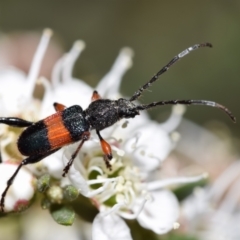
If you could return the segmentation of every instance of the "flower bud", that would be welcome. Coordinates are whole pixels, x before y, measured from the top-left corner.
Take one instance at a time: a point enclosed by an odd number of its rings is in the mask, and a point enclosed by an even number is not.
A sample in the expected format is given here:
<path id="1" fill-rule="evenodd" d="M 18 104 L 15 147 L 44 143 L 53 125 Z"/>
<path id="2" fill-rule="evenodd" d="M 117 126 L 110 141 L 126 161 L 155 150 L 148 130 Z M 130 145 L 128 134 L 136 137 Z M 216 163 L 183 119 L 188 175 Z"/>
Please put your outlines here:
<path id="1" fill-rule="evenodd" d="M 37 181 L 37 190 L 42 193 L 46 191 L 47 189 L 48 187 L 49 189 L 50 180 L 50 176 L 49 174 L 45 174 L 41 176 Z"/>
<path id="2" fill-rule="evenodd" d="M 63 192 L 64 198 L 69 201 L 73 201 L 74 200 L 78 197 L 79 193 L 78 189 L 71 185 L 70 185 L 66 187 Z"/>

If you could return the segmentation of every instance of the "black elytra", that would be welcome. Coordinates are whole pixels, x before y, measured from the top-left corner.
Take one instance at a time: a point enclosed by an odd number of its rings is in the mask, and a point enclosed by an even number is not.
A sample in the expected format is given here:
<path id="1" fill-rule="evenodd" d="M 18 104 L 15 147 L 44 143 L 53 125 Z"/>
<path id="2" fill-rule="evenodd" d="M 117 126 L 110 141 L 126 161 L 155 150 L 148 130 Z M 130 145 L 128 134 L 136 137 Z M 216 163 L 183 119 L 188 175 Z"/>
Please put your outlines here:
<path id="1" fill-rule="evenodd" d="M 231 112 L 226 107 L 215 102 L 203 100 L 178 100 L 160 101 L 147 104 L 139 104 L 132 102 L 139 98 L 145 90 L 149 88 L 154 82 L 176 62 L 191 52 L 201 47 L 212 47 L 211 43 L 204 43 L 200 44 L 196 44 L 186 49 L 176 56 L 166 65 L 155 74 L 149 81 L 136 91 L 130 99 L 121 98 L 117 100 L 102 99 L 96 90 L 93 92 L 92 101 L 85 111 L 78 105 L 67 108 L 63 105 L 59 103 L 53 103 L 56 113 L 44 119 L 34 123 L 19 118 L 11 117 L 0 117 L 0 123 L 15 127 L 26 127 L 18 139 L 17 145 L 20 152 L 27 157 L 20 163 L 16 170 L 8 181 L 5 189 L 1 196 L 0 205 L 1 211 L 4 211 L 4 203 L 8 190 L 22 166 L 40 161 L 46 157 L 54 153 L 66 145 L 79 141 L 79 145 L 72 155 L 69 161 L 63 170 L 63 177 L 67 174 L 73 162 L 85 141 L 89 139 L 91 130 L 95 130 L 99 138 L 104 155 L 104 160 L 108 168 L 111 169 L 110 161 L 112 156 L 111 146 L 100 136 L 100 131 L 115 124 L 117 122 L 122 119 L 134 118 L 135 116 L 139 115 L 140 111 L 149 109 L 157 106 L 181 104 L 186 105 L 204 105 L 218 108 L 222 110 L 236 123 L 236 119 Z"/>

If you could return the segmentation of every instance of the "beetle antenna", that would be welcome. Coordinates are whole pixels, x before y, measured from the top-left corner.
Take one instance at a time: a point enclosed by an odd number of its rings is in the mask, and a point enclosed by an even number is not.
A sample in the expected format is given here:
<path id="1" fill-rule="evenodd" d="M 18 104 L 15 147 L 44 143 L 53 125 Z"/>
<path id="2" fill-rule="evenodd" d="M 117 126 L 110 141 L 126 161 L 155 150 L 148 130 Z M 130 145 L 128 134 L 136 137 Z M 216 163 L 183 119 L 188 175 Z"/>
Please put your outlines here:
<path id="1" fill-rule="evenodd" d="M 169 105 L 174 105 L 178 104 L 185 105 L 204 105 L 208 106 L 215 107 L 223 111 L 231 118 L 234 123 L 236 123 L 236 118 L 229 109 L 222 105 L 218 103 L 210 101 L 204 100 L 171 100 L 167 101 L 164 101 L 154 102 L 147 105 L 140 105 L 135 108 L 138 110 L 144 110 L 158 106 Z"/>
<path id="2" fill-rule="evenodd" d="M 155 74 L 149 81 L 136 91 L 130 99 L 130 101 L 133 101 L 137 99 L 141 96 L 143 91 L 150 87 L 152 83 L 154 83 L 159 77 L 161 75 L 169 69 L 172 65 L 185 56 L 191 52 L 201 47 L 212 47 L 212 44 L 210 43 L 203 43 L 201 44 L 196 44 L 186 49 L 177 55 L 166 65 Z"/>

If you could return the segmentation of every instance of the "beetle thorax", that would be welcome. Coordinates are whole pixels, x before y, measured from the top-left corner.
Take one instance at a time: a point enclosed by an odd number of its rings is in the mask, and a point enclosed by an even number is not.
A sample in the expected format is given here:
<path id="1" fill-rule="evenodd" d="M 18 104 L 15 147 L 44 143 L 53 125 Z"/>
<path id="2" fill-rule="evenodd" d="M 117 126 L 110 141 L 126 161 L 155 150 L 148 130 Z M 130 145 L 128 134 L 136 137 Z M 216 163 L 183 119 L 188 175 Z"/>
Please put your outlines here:
<path id="1" fill-rule="evenodd" d="M 136 105 L 132 102 L 126 99 L 121 98 L 117 100 L 118 104 L 118 114 L 120 118 L 120 119 L 125 118 L 133 118 L 137 115 L 139 115 L 139 111 L 136 109 Z"/>
<path id="2" fill-rule="evenodd" d="M 135 109 L 135 105 L 131 102 L 129 100 L 123 99 L 122 98 L 115 101 L 116 100 L 103 99 L 99 99 L 91 103 L 87 109 L 85 110 L 86 116 L 86 118 L 91 126 L 92 129 L 101 130 L 113 125 L 114 124 L 118 121 L 123 118 L 132 118 L 139 114 L 137 110 Z"/>

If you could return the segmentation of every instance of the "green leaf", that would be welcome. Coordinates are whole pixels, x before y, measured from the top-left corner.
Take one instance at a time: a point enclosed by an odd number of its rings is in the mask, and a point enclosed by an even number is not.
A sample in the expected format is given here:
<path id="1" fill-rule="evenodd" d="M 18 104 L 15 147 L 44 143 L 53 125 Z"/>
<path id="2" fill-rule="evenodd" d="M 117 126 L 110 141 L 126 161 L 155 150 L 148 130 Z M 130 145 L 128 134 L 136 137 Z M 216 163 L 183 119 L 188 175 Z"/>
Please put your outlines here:
<path id="1" fill-rule="evenodd" d="M 69 226 L 73 224 L 75 218 L 75 214 L 74 210 L 70 207 L 61 205 L 54 205 L 52 206 L 51 207 L 51 214 L 53 218 L 58 224 L 62 225 Z"/>

